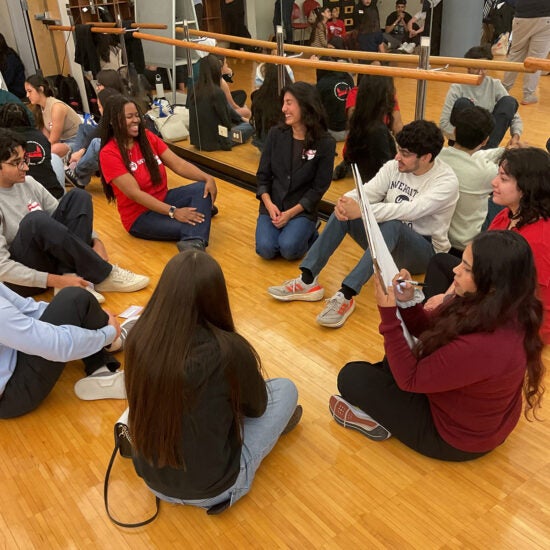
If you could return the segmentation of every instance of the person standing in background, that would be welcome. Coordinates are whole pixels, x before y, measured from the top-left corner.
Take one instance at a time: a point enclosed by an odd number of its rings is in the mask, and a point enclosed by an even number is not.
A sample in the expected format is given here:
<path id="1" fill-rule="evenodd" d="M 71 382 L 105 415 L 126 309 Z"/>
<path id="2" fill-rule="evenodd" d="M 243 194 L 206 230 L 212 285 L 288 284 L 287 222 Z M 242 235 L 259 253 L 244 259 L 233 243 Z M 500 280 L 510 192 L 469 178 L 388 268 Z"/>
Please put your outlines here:
<path id="1" fill-rule="evenodd" d="M 512 43 L 508 57 L 508 61 L 523 62 L 527 56 L 545 59 L 550 51 L 550 3 L 546 0 L 515 0 L 515 14 L 512 25 Z M 523 94 L 522 105 L 534 104 L 538 102 L 536 91 L 541 72 L 540 70 L 533 73 L 525 73 L 523 79 Z M 512 88 L 517 77 L 517 72 L 504 72 L 503 84 L 508 92 Z"/>
<path id="2" fill-rule="evenodd" d="M 285 42 L 289 43 L 293 43 L 292 15 L 294 0 L 276 0 L 274 7 L 274 11 L 273 24 L 275 34 L 277 25 L 282 25 L 284 29 Z"/>

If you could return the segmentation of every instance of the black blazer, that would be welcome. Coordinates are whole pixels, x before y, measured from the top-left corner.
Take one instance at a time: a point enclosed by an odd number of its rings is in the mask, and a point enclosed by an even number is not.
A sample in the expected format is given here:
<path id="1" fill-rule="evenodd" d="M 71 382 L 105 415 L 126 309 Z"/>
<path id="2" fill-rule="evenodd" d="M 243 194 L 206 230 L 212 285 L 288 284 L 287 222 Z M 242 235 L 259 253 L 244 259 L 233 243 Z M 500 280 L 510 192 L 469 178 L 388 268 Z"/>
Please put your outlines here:
<path id="1" fill-rule="evenodd" d="M 282 212 L 298 204 L 304 208 L 304 212 L 299 215 L 315 220 L 317 216 L 318 205 L 331 183 L 335 154 L 335 139 L 328 133 L 317 142 L 315 146 L 304 152 L 298 166 L 292 166 L 293 146 L 292 128 L 277 126 L 270 130 L 263 149 L 257 174 L 257 197 L 260 201 L 260 214 L 268 214 L 267 210 L 261 200 L 261 196 L 264 192 L 269 194 L 273 202 Z"/>

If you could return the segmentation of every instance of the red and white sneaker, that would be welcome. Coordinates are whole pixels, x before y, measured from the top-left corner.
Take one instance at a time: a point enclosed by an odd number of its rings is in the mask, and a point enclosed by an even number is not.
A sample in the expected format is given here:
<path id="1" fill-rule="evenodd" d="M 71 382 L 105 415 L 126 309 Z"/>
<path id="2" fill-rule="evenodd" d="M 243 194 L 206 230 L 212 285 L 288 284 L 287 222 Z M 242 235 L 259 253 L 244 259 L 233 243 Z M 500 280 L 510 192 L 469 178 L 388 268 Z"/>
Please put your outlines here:
<path id="1" fill-rule="evenodd" d="M 342 326 L 355 309 L 355 302 L 353 298 L 347 300 L 342 292 L 337 292 L 332 298 L 328 299 L 325 307 L 321 313 L 317 317 L 317 323 L 323 326 L 331 328 L 338 328 Z"/>
<path id="2" fill-rule="evenodd" d="M 385 428 L 371 417 L 360 409 L 352 405 L 346 401 L 339 395 L 331 395 L 329 402 L 329 409 L 335 421 L 346 428 L 354 429 L 371 439 L 377 441 L 382 441 L 391 437 L 391 433 Z"/>
<path id="3" fill-rule="evenodd" d="M 311 284 L 305 284 L 302 280 L 300 275 L 300 277 L 286 281 L 281 286 L 273 286 L 268 288 L 268 293 L 274 298 L 281 301 L 318 301 L 322 299 L 324 295 L 324 288 L 320 286 L 316 277 Z"/>

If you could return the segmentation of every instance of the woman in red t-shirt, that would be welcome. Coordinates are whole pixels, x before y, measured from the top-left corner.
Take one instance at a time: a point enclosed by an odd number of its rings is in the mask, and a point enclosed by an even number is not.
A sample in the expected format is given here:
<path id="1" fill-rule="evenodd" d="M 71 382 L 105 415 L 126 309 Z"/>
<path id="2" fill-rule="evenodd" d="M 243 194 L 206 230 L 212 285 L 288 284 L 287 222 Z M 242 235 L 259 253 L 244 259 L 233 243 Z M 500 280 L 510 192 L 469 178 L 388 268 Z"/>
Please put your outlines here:
<path id="1" fill-rule="evenodd" d="M 533 252 L 537 272 L 538 296 L 544 306 L 544 318 L 540 336 L 546 344 L 550 343 L 550 155 L 542 149 L 532 147 L 507 149 L 500 160 L 498 174 L 492 182 L 494 203 L 505 207 L 492 221 L 489 230 L 512 230 L 522 235 L 528 242 Z M 440 304 L 444 296 L 441 292 L 451 294 L 455 291 L 452 282 L 452 268 L 461 261 L 450 254 L 437 254 L 431 259 L 426 276 L 428 302 L 425 307 L 433 308 Z"/>
<path id="2" fill-rule="evenodd" d="M 214 178 L 173 153 L 161 139 L 145 129 L 143 118 L 137 106 L 132 100 L 121 95 L 110 98 L 104 109 L 101 138 L 100 165 L 104 191 L 109 201 L 115 200 L 123 224 L 126 230 L 135 237 L 153 240 L 177 241 L 179 251 L 189 248 L 204 249 L 208 244 L 212 206 L 215 200 L 217 191 Z M 184 178 L 197 181 L 189 185 L 168 189 L 166 167 Z"/>

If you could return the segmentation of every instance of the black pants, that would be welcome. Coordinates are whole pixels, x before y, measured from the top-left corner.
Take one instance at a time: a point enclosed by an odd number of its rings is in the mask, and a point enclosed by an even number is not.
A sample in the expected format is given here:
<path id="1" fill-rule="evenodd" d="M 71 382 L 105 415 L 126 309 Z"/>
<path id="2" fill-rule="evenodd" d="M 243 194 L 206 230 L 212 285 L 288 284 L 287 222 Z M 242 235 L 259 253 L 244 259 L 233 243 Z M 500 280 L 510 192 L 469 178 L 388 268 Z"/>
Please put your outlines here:
<path id="1" fill-rule="evenodd" d="M 11 258 L 33 269 L 54 274 L 75 273 L 94 284 L 102 281 L 111 273 L 112 265 L 102 259 L 92 248 L 92 239 L 93 209 L 91 196 L 85 190 L 73 189 L 62 198 L 56 210 L 52 216 L 43 211 L 33 211 L 26 215 L 21 222 L 17 233 L 10 247 Z M 11 289 L 23 296 L 30 296 L 43 292 L 44 288 L 31 287 L 8 284 Z"/>
<path id="2" fill-rule="evenodd" d="M 338 375 L 338 389 L 344 399 L 364 411 L 391 432 L 393 436 L 412 449 L 428 457 L 449 461 L 465 461 L 477 458 L 486 454 L 462 451 L 451 446 L 442 439 L 435 427 L 427 395 L 402 391 L 397 385 L 385 358 L 384 361 L 376 364 L 365 362 L 352 362 L 345 365 Z"/>
<path id="3" fill-rule="evenodd" d="M 292 14 L 294 4 L 294 0 L 276 0 L 274 7 L 274 16 L 273 20 L 274 32 L 276 34 L 276 25 L 282 25 L 284 29 L 284 41 L 287 43 L 293 43 Z M 281 1 L 282 3 L 282 22 L 281 19 Z"/>
<path id="4" fill-rule="evenodd" d="M 65 363 L 52 361 L 39 356 L 18 352 L 16 367 L 0 398 L 0 418 L 6 419 L 23 415 L 37 408 L 50 393 L 65 367 Z M 53 299 L 41 316 L 40 320 L 57 326 L 62 325 L 72 325 L 89 329 L 98 329 L 107 325 L 108 317 L 91 294 L 84 289 L 77 287 L 69 287 L 61 290 Z M 112 372 L 116 371 L 120 364 L 110 353 L 102 349 L 96 353 L 83 359 L 86 375 L 90 375 L 102 366 L 107 366 Z"/>
<path id="5" fill-rule="evenodd" d="M 461 259 L 454 255 L 446 253 L 438 253 L 431 258 L 428 265 L 424 282 L 425 286 L 423 291 L 427 300 L 435 295 L 445 293 L 453 281 L 454 277 L 453 268 L 460 264 Z"/>
<path id="6" fill-rule="evenodd" d="M 492 111 L 492 115 L 495 125 L 487 143 L 484 147 L 486 149 L 493 148 L 497 148 L 501 142 L 510 126 L 512 120 L 518 109 L 519 105 L 516 99 L 511 96 L 504 96 L 497 101 Z M 459 98 L 455 103 L 451 112 L 450 120 L 451 124 L 456 125 L 453 121 L 463 109 L 474 106 L 473 102 L 469 99 L 465 98 Z"/>

